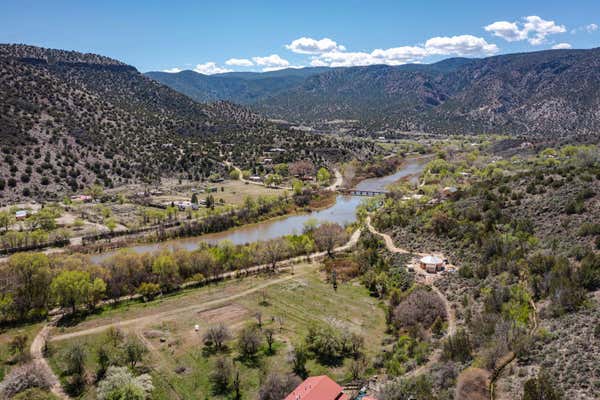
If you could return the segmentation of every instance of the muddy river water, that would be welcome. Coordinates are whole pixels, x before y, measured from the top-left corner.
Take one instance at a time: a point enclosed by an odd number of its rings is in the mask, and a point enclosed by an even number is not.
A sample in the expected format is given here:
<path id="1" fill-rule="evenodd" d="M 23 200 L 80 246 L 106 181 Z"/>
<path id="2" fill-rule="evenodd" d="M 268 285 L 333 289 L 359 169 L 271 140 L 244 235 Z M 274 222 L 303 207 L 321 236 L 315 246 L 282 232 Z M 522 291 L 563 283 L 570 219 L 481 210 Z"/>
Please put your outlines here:
<path id="1" fill-rule="evenodd" d="M 193 237 L 183 238 L 157 243 L 135 245 L 127 248 L 139 253 L 152 252 L 164 248 L 183 248 L 189 250 L 195 250 L 202 242 L 214 244 L 227 240 L 235 244 L 242 244 L 259 241 L 267 240 L 288 235 L 301 233 L 305 225 L 309 220 L 317 223 L 332 222 L 346 225 L 356 221 L 356 209 L 366 197 L 338 195 L 334 204 L 328 208 L 306 214 L 292 215 L 236 228 L 222 232 Z M 406 161 L 398 171 L 393 174 L 376 178 L 370 178 L 362 181 L 355 186 L 356 190 L 373 191 L 384 191 L 388 185 L 404 178 L 415 180 L 422 171 L 427 161 L 423 159 L 412 159 Z M 92 261 L 98 263 L 114 254 L 114 250 L 91 256 Z"/>

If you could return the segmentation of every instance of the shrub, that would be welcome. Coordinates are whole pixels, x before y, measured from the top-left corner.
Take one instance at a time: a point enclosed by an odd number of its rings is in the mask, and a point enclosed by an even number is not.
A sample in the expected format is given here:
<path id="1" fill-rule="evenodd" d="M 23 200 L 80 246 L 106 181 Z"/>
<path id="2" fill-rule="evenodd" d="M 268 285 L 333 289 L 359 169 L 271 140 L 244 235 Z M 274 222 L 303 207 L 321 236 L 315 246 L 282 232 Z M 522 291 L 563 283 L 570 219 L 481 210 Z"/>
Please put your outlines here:
<path id="1" fill-rule="evenodd" d="M 10 398 L 23 391 L 33 388 L 48 389 L 50 386 L 50 381 L 48 376 L 40 369 L 31 363 L 18 367 L 13 368 L 0 384 L 0 390 L 1 398 Z"/>
<path id="2" fill-rule="evenodd" d="M 209 378 L 213 386 L 213 391 L 218 394 L 223 394 L 228 392 L 230 384 L 233 368 L 231 361 L 229 359 L 222 357 L 216 358 L 216 360 L 211 374 Z"/>
<path id="3" fill-rule="evenodd" d="M 599 235 L 600 233 L 600 223 L 596 223 L 586 222 L 579 227 L 578 231 L 578 235 L 581 236 L 586 236 Z"/>
<path id="4" fill-rule="evenodd" d="M 18 394 L 11 399 L 14 400 L 59 400 L 59 398 L 52 394 L 43 390 L 36 388 L 32 388 L 24 391 Z"/>
<path id="5" fill-rule="evenodd" d="M 413 326 L 420 325 L 426 328 L 430 327 L 434 322 L 438 318 L 446 319 L 447 317 L 443 301 L 436 293 L 423 288 L 419 288 L 414 291 L 394 309 L 393 316 L 393 321 L 397 328 L 402 328 L 407 329 Z"/>
<path id="6" fill-rule="evenodd" d="M 458 330 L 454 335 L 450 336 L 446 340 L 443 345 L 443 351 L 442 356 L 445 360 L 449 360 L 466 362 L 471 359 L 472 346 L 468 335 L 466 331 L 462 330 Z"/>
<path id="7" fill-rule="evenodd" d="M 111 366 L 106 372 L 106 376 L 99 384 L 97 390 L 97 396 L 98 400 L 111 400 L 116 399 L 139 400 L 144 400 L 149 398 L 151 393 L 154 389 L 150 375 L 145 374 L 135 377 L 128 368 Z"/>
<path id="8" fill-rule="evenodd" d="M 562 397 L 556 388 L 555 390 L 552 380 L 543 370 L 539 372 L 538 377 L 525 381 L 522 400 L 560 400 Z"/>

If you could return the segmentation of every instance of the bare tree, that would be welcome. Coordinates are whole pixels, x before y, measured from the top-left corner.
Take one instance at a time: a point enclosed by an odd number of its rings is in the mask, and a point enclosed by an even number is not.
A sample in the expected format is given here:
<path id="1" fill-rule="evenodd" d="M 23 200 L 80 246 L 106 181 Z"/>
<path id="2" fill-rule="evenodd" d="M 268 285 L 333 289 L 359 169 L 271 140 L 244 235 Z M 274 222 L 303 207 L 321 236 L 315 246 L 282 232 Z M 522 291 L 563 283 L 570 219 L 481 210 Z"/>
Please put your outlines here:
<path id="1" fill-rule="evenodd" d="M 284 398 L 298 386 L 302 382 L 297 376 L 290 374 L 286 374 L 270 373 L 259 391 L 259 400 L 279 400 Z"/>
<path id="2" fill-rule="evenodd" d="M 255 313 L 255 317 L 257 321 L 258 327 L 261 328 L 262 328 L 262 313 L 259 311 Z"/>
<path id="3" fill-rule="evenodd" d="M 289 164 L 289 171 L 291 175 L 299 177 L 306 176 L 310 176 L 314 175 L 315 171 L 315 166 L 312 161 L 308 160 L 302 160 Z"/>
<path id="4" fill-rule="evenodd" d="M 219 325 L 208 328 L 203 337 L 203 342 L 208 346 L 214 346 L 218 350 L 222 350 L 225 342 L 231 338 L 231 334 L 229 330 L 225 325 L 221 323 Z"/>
<path id="5" fill-rule="evenodd" d="M 238 339 L 238 348 L 241 355 L 246 358 L 250 358 L 255 356 L 258 351 L 262 341 L 260 333 L 257 328 L 253 325 L 248 325 L 239 332 Z"/>
<path id="6" fill-rule="evenodd" d="M 274 330 L 271 328 L 267 328 L 263 331 L 268 347 L 268 351 L 270 355 L 272 352 L 272 346 L 274 342 Z"/>
<path id="7" fill-rule="evenodd" d="M 329 257 L 333 257 L 333 251 L 336 245 L 340 244 L 346 241 L 347 235 L 344 229 L 338 223 L 323 223 L 313 231 L 313 237 L 318 248 L 322 251 L 326 251 Z"/>
<path id="8" fill-rule="evenodd" d="M 351 360 L 349 366 L 349 372 L 353 380 L 357 380 L 363 377 L 366 370 L 368 366 L 367 360 L 362 356 Z"/>
<path id="9" fill-rule="evenodd" d="M 215 392 L 221 394 L 227 393 L 230 385 L 233 368 L 232 364 L 230 360 L 224 357 L 220 357 L 216 359 L 216 360 L 212 371 L 210 375 L 210 380 L 213 386 Z"/>
<path id="10" fill-rule="evenodd" d="M 278 238 L 265 242 L 261 250 L 263 259 L 266 263 L 271 265 L 271 270 L 275 271 L 277 262 L 281 260 L 286 256 L 289 251 L 289 245 L 287 241 L 282 238 Z"/>

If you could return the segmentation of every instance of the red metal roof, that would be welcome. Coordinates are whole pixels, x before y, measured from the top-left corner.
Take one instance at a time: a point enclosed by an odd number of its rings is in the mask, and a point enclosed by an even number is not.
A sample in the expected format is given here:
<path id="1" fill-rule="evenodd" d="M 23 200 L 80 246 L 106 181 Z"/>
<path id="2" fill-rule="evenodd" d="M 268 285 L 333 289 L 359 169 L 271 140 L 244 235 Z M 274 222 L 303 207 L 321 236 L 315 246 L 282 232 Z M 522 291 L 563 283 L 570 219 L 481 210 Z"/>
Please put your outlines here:
<path id="1" fill-rule="evenodd" d="M 327 376 L 323 375 L 319 376 L 309 377 L 297 387 L 283 400 L 349 400 L 347 396 L 342 391 L 343 388 Z"/>

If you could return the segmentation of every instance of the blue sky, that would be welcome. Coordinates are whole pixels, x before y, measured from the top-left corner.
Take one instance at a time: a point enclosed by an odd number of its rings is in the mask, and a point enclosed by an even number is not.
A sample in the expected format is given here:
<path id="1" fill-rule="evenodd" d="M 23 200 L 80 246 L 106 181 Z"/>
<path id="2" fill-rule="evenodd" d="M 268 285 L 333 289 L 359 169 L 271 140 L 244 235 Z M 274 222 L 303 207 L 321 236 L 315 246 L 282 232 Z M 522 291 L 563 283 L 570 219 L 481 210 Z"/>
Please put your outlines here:
<path id="1" fill-rule="evenodd" d="M 497 54 L 548 49 L 554 47 L 590 48 L 600 46 L 600 1 L 596 0 L 514 0 L 494 1 L 436 0 L 386 1 L 380 0 L 298 1 L 129 1 L 3 0 L 0 10 L 0 43 L 23 43 L 106 55 L 136 66 L 140 71 L 192 69 L 205 73 L 245 70 L 261 71 L 287 67 L 318 65 L 343 66 L 383 63 L 395 65 L 410 62 L 431 62 L 454 56 L 476 57 Z"/>

